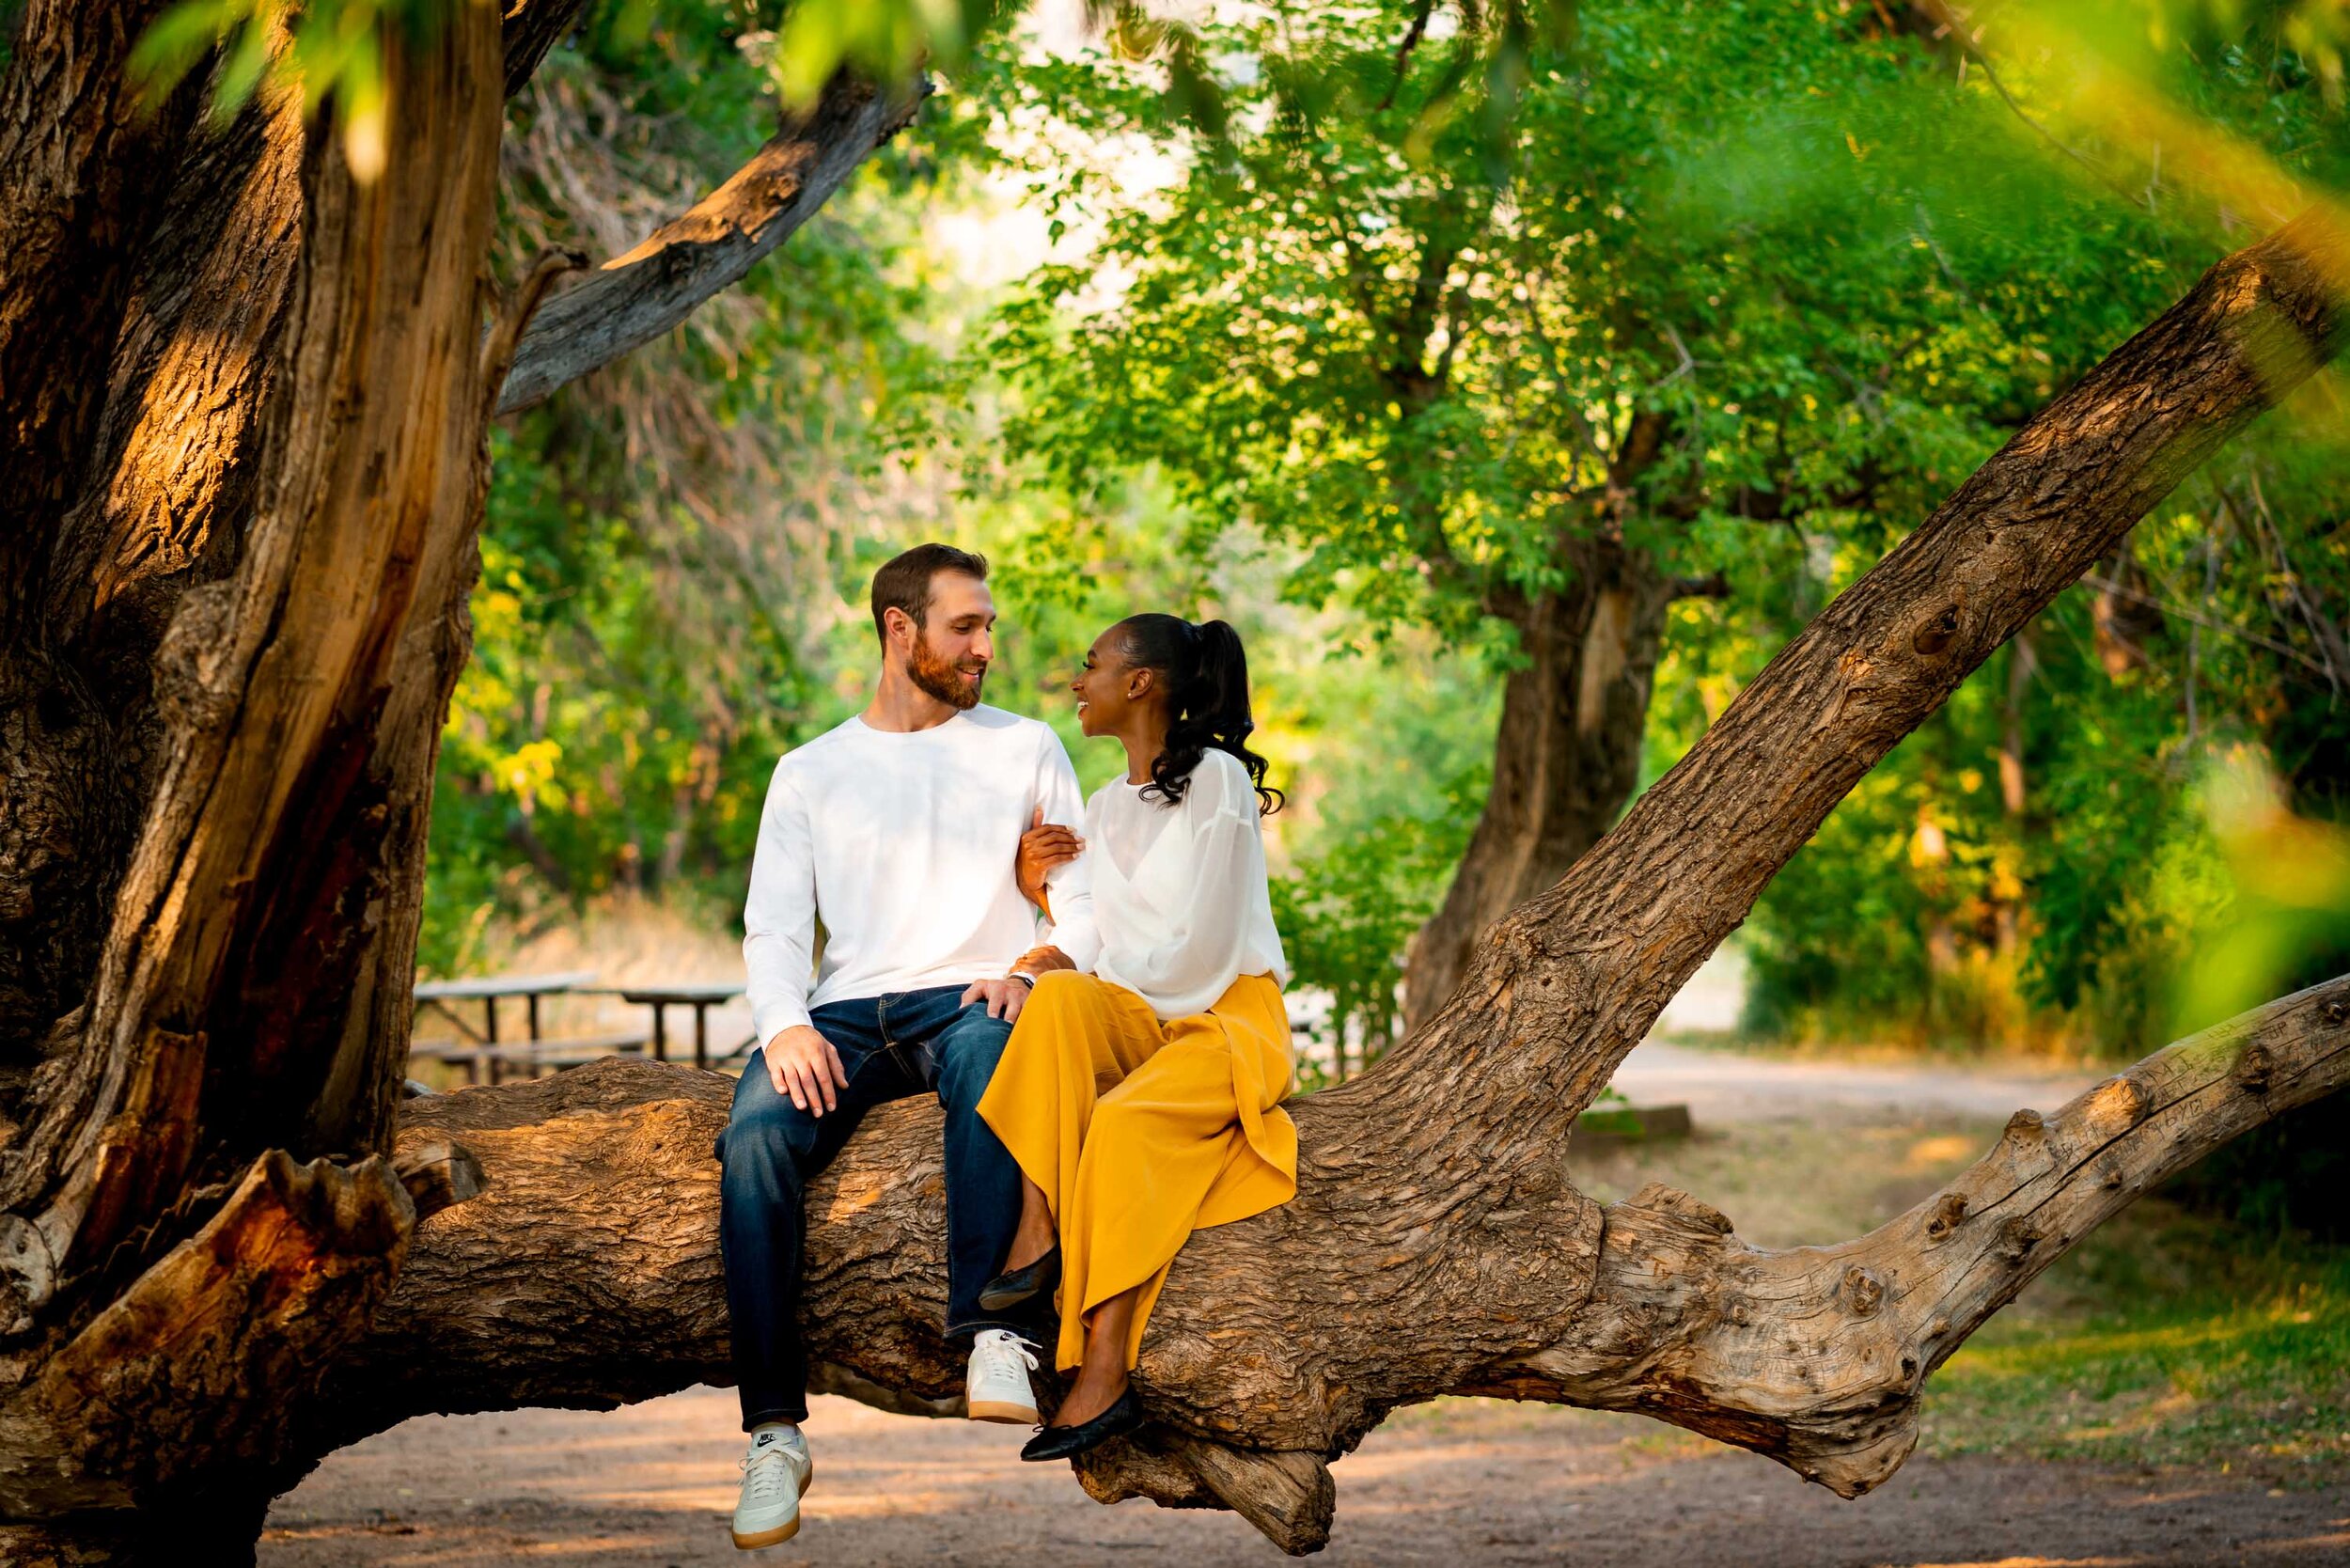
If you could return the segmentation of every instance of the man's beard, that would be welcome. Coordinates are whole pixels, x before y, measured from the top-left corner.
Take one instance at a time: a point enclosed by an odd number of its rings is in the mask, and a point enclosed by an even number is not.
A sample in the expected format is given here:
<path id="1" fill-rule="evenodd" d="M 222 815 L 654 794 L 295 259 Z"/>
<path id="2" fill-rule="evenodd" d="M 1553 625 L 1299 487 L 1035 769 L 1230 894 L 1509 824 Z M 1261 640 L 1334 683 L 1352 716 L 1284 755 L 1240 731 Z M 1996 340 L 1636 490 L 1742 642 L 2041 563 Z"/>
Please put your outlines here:
<path id="1" fill-rule="evenodd" d="M 966 682 L 963 678 L 964 666 L 951 660 L 933 655 L 928 647 L 926 638 L 918 633 L 910 651 L 909 676 L 918 689 L 957 710 L 967 710 L 979 704 L 984 679 L 984 665 L 976 666 L 981 675 L 979 681 Z"/>

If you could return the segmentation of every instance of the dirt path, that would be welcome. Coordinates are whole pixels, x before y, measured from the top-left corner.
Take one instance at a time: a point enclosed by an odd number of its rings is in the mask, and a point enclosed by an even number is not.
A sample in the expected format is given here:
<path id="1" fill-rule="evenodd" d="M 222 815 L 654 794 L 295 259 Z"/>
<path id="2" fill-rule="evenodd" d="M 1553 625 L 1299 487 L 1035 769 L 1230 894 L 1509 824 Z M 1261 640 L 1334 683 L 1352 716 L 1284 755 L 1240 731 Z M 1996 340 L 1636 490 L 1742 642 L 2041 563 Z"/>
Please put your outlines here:
<path id="1" fill-rule="evenodd" d="M 1731 1122 L 1808 1114 L 1821 1107 L 1870 1108 L 1945 1114 L 2003 1121 L 2019 1107 L 2051 1111 L 2106 1075 L 2093 1072 L 2040 1072 L 2005 1067 L 1984 1070 L 1929 1062 L 1869 1063 L 1755 1057 L 1651 1039 L 1640 1045 L 1619 1067 L 1613 1085 L 1637 1105 L 1685 1103 L 1700 1124 Z"/>
<path id="2" fill-rule="evenodd" d="M 758 1561 L 862 1564 L 1265 1564 L 1281 1560 L 1234 1516 L 1090 1503 L 1059 1466 L 1020 1466 L 1016 1429 L 888 1417 L 839 1400 L 821 1400 L 810 1428 L 820 1474 L 798 1541 L 753 1558 L 733 1551 L 725 1532 L 738 1451 L 730 1393 L 699 1388 L 624 1411 L 597 1415 L 548 1412 L 417 1420 L 334 1458 L 275 1510 L 259 1555 L 262 1568 L 465 1568 L 549 1560 L 601 1568 L 678 1568 Z M 1340 1525 L 1323 1561 L 1334 1564 L 1573 1563 L 1578 1568 L 1860 1568 L 1864 1565 L 2172 1565 L 2350 1563 L 2350 1494 L 2268 1492 L 2255 1485 L 1978 1460 L 1918 1461 L 1883 1492 L 1849 1505 L 1765 1461 L 1688 1439 L 1638 1419 L 1476 1401 L 1404 1413 L 1337 1466 Z"/>

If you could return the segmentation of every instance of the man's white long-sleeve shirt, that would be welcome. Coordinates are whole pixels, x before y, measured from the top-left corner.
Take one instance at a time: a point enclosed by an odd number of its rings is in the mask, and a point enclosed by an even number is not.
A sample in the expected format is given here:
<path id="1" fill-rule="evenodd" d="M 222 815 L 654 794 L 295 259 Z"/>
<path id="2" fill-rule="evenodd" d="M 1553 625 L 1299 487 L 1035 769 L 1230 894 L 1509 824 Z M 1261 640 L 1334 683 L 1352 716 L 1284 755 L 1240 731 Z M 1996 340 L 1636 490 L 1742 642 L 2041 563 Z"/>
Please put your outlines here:
<path id="1" fill-rule="evenodd" d="M 1058 946 L 1080 968 L 1091 967 L 1098 950 L 1084 855 L 1054 869 L 1047 886 L 1055 923 L 1044 932 L 1018 889 L 1013 867 L 1019 839 L 1041 806 L 1048 823 L 1081 828 L 1085 807 L 1064 746 L 1047 725 L 979 705 L 929 729 L 908 732 L 876 730 L 854 717 L 783 756 L 773 776 L 760 823 L 744 915 L 747 993 L 761 1044 L 786 1027 L 807 1024 L 814 1005 L 998 977 L 1040 941 Z M 818 921 L 825 933 L 821 966 L 813 963 Z"/>

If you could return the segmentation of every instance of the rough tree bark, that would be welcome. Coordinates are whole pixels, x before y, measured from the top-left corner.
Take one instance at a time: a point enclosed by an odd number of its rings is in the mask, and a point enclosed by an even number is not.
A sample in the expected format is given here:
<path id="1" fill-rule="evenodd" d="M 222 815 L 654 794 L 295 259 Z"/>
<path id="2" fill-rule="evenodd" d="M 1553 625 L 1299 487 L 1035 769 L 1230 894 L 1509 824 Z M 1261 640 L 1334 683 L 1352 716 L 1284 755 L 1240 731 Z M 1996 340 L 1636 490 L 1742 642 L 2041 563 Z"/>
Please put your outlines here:
<path id="1" fill-rule="evenodd" d="M 2166 1049 L 2046 1117 L 2020 1111 L 1996 1147 L 1937 1195 L 1863 1238 L 1838 1247 L 1760 1251 L 1736 1241 L 1730 1221 L 1694 1198 L 1653 1187 L 1604 1211 L 1567 1186 L 1557 1144 L 1543 1151 L 1552 1177 L 1460 1235 L 1474 1147 L 1411 1181 L 1382 1162 L 1409 1138 L 1324 1093 L 1295 1105 L 1308 1164 L 1298 1200 L 1262 1220 L 1199 1234 L 1179 1262 L 1151 1328 L 1139 1374 L 1160 1426 L 1080 1472 L 1091 1491 L 1234 1507 L 1292 1552 L 1318 1546 L 1331 1523 L 1326 1466 L 1395 1405 L 1453 1391 L 1639 1411 L 1769 1455 L 1849 1497 L 1883 1482 L 1910 1451 L 1921 1382 L 1977 1326 L 2094 1225 L 2221 1141 L 2350 1079 L 2350 979 L 2318 987 Z M 728 1375 L 711 1142 L 726 1123 L 727 1084 L 680 1068 L 615 1061 L 533 1083 L 416 1101 L 400 1136 L 403 1156 L 451 1141 L 473 1152 L 488 1173 L 484 1195 L 421 1226 L 399 1283 L 367 1340 L 338 1367 L 309 1448 L 321 1452 L 416 1414 L 552 1404 L 604 1408 Z M 944 1237 L 937 1111 L 911 1101 L 878 1113 L 812 1191 L 808 1330 L 831 1388 L 876 1403 L 951 1413 L 961 1361 L 942 1341 Z"/>
<path id="2" fill-rule="evenodd" d="M 2314 216 L 2215 267 L 2195 290 L 2021 431 L 1926 523 L 1780 654 L 1695 749 L 1550 891 L 1498 923 L 1436 1020 L 1362 1077 L 1300 1104 L 1301 1190 L 1289 1206 L 1193 1237 L 1154 1315 L 1137 1377 L 1154 1425 L 1080 1466 L 1094 1496 L 1234 1508 L 1292 1553 L 1326 1540 L 1332 1495 L 1326 1467 L 1397 1405 L 1457 1390 L 1637 1410 L 1766 1454 L 1848 1497 L 1881 1483 L 1910 1452 L 1921 1384 L 1967 1334 L 2098 1222 L 2217 1143 L 2350 1078 L 2350 978 L 2292 996 L 2162 1051 L 2047 1117 L 2021 1111 L 1985 1158 L 1916 1210 L 1844 1246 L 1767 1253 L 1739 1244 L 1727 1219 L 1696 1199 L 1654 1187 L 1606 1210 L 1572 1188 L 1561 1159 L 1569 1127 L 1672 995 L 1851 785 L 2236 428 L 2336 352 L 2343 234 Z M 320 1450 L 418 1411 L 622 1402 L 724 1372 L 710 1141 L 724 1118 L 724 1086 L 675 1068 L 615 1063 L 542 1082 L 416 1102 L 403 1136 L 467 1146 L 489 1171 L 486 1195 L 421 1228 L 410 1263 L 369 1338 L 339 1369 Z M 908 1103 L 875 1118 L 814 1192 L 807 1325 L 817 1352 L 858 1380 L 927 1402 L 950 1396 L 957 1368 L 937 1336 L 943 1268 L 935 1112 Z"/>
<path id="3" fill-rule="evenodd" d="M 329 139 L 264 101 L 224 135 L 196 135 L 192 87 L 151 120 L 132 117 L 120 62 L 156 4 L 31 0 L 0 91 L 0 431 L 13 525 L 0 534 L 0 1558 L 55 1563 L 246 1552 L 267 1494 L 333 1442 L 415 1408 L 633 1399 L 712 1372 L 711 1080 L 638 1064 L 425 1103 L 393 1143 L 433 745 L 465 639 L 486 423 L 551 266 L 500 303 L 479 282 L 490 244 L 500 96 L 576 11 L 575 0 L 524 0 L 452 6 L 430 40 L 389 48 L 396 164 L 374 187 L 354 186 Z M 1377 1071 L 1299 1107 L 1307 1154 L 1295 1203 L 1196 1238 L 1155 1318 L 1139 1381 L 1156 1424 L 1083 1469 L 1094 1495 L 1234 1507 L 1292 1551 L 1327 1533 L 1329 1463 L 1396 1405 L 1458 1388 L 1637 1408 L 1770 1453 L 1848 1493 L 1878 1482 L 1903 1455 L 1918 1382 L 1973 1324 L 2145 1179 L 2342 1075 L 2343 994 L 2327 986 L 2166 1053 L 2044 1124 L 2020 1120 L 1990 1159 L 1927 1210 L 1843 1249 L 1755 1254 L 1695 1200 L 1653 1192 L 1605 1212 L 1564 1180 L 1565 1133 L 1668 997 L 1863 772 L 2232 431 L 2334 353 L 2342 235 L 2314 217 L 2236 257 L 2034 423 L 1777 660 L 1699 746 L 1553 889 L 1496 924 L 1452 997 Z M 940 1214 L 934 1126 L 909 1105 L 879 1118 L 821 1190 L 809 1327 L 843 1386 L 916 1409 L 948 1396 L 954 1369 L 935 1336 Z M 472 1359 L 478 1382 L 428 1381 Z"/>

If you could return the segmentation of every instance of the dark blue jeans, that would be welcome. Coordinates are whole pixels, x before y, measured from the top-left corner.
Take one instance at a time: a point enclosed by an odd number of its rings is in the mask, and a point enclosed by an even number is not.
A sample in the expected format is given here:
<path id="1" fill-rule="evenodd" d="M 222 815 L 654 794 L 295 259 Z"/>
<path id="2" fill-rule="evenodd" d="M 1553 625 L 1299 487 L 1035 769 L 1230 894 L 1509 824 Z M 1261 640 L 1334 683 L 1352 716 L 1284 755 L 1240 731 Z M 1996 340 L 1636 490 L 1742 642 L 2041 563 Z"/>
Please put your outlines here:
<path id="1" fill-rule="evenodd" d="M 1009 1023 L 989 1017 L 984 1000 L 964 1007 L 961 985 L 824 1004 L 811 1011 L 812 1023 L 838 1051 L 849 1081 L 834 1110 L 815 1116 L 775 1090 L 761 1054 L 752 1056 L 740 1079 L 717 1153 L 723 1165 L 721 1234 L 734 1361 L 745 1431 L 763 1421 L 806 1419 L 807 1359 L 797 1315 L 802 1286 L 805 1185 L 831 1162 L 871 1106 L 934 1090 L 945 1110 L 945 1167 L 949 1256 L 947 1335 L 951 1340 L 999 1326 L 1035 1337 L 1034 1325 L 981 1312 L 977 1296 L 1008 1255 L 1022 1206 L 1020 1168 L 976 1111 L 1011 1031 Z"/>

